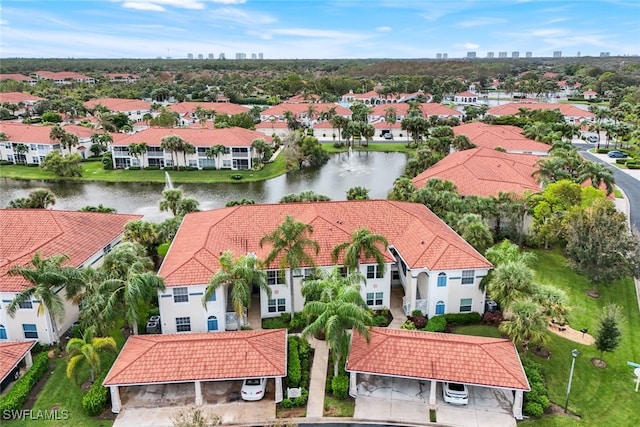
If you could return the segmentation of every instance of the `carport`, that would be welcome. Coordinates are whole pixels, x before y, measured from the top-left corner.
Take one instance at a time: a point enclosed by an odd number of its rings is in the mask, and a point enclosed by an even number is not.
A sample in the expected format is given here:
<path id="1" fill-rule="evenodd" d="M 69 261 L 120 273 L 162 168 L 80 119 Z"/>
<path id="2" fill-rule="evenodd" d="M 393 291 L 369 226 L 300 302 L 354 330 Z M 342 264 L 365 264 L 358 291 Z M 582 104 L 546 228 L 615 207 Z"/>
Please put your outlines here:
<path id="1" fill-rule="evenodd" d="M 283 399 L 282 386 L 282 379 L 286 374 L 287 335 L 285 329 L 267 330 L 130 336 L 103 382 L 104 386 L 110 389 L 113 413 L 119 413 L 122 408 L 122 403 L 119 387 L 129 387 L 139 396 L 156 399 L 159 394 L 166 404 L 185 405 L 190 401 L 197 406 L 207 403 L 207 390 L 214 386 L 210 382 L 235 381 L 256 377 L 273 378 L 275 383 L 275 403 L 279 402 Z"/>
<path id="2" fill-rule="evenodd" d="M 14 341 L 0 342 L 0 393 L 8 388 L 10 383 L 18 379 L 19 375 L 19 365 L 24 359 L 27 370 L 33 365 L 31 351 L 37 341 L 33 340 L 27 341 Z"/>
<path id="3" fill-rule="evenodd" d="M 371 328 L 369 342 L 359 333 L 353 333 L 346 369 L 350 374 L 349 394 L 353 397 L 368 395 L 381 400 L 393 400 L 400 409 L 409 400 L 413 401 L 413 407 L 424 410 L 424 415 L 428 420 L 428 408 L 436 409 L 438 384 L 442 382 L 466 383 L 471 389 L 470 395 L 476 394 L 479 407 L 486 406 L 487 397 L 492 393 L 498 401 L 507 399 L 514 419 L 522 419 L 522 408 L 523 392 L 531 390 L 516 349 L 511 340 L 471 336 L 382 328 Z M 390 386 L 380 387 L 370 385 L 380 381 L 390 382 Z M 373 389 L 390 390 L 388 398 L 384 393 L 372 394 Z"/>

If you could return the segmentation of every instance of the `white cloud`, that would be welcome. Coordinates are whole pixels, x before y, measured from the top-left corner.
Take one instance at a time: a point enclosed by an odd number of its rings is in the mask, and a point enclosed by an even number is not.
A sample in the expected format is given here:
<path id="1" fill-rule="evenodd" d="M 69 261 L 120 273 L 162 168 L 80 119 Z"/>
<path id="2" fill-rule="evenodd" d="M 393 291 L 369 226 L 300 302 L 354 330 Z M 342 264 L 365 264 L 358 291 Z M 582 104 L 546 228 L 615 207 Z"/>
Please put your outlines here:
<path id="1" fill-rule="evenodd" d="M 392 31 L 392 28 L 388 26 L 381 26 L 376 28 L 376 31 L 381 32 L 388 32 Z"/>
<path id="2" fill-rule="evenodd" d="M 155 11 L 166 11 L 165 5 L 177 8 L 196 10 L 200 10 L 205 9 L 205 4 L 199 0 L 141 0 L 127 1 L 125 0 L 122 5 L 125 8 L 140 10 Z"/>
<path id="3" fill-rule="evenodd" d="M 354 34 L 337 31 L 327 30 L 321 30 L 301 28 L 284 28 L 280 29 L 275 29 L 271 31 L 273 34 L 299 37 L 322 38 L 346 39 L 361 38 L 363 37 L 355 34 Z"/>
<path id="4" fill-rule="evenodd" d="M 213 10 L 212 13 L 216 21 L 217 20 L 221 20 L 233 22 L 244 25 L 253 26 L 263 24 L 269 24 L 277 21 L 274 17 L 266 14 L 258 13 L 249 13 L 237 8 L 227 7 Z"/>
<path id="5" fill-rule="evenodd" d="M 237 4 L 242 4 L 246 3 L 246 0 L 212 0 L 213 3 L 226 4 L 226 5 Z"/>
<path id="6" fill-rule="evenodd" d="M 476 49 L 480 47 L 480 45 L 479 44 L 469 43 L 465 43 L 461 46 L 464 47 L 466 49 Z"/>
<path id="7" fill-rule="evenodd" d="M 468 28 L 482 26 L 503 24 L 509 22 L 505 19 L 499 18 L 477 18 L 469 20 L 465 21 L 462 21 L 456 24 L 456 27 L 464 28 Z"/>
<path id="8" fill-rule="evenodd" d="M 166 10 L 165 8 L 156 4 L 140 2 L 124 2 L 122 6 L 125 8 L 130 9 L 138 10 L 157 11 L 162 12 Z"/>

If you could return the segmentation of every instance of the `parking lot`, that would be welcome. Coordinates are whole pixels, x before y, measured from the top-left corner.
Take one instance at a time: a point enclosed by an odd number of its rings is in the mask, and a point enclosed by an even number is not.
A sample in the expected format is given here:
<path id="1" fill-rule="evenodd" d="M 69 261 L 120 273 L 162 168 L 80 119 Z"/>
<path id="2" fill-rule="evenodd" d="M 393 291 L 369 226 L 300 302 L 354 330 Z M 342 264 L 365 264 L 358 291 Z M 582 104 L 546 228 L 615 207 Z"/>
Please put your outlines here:
<path id="1" fill-rule="evenodd" d="M 387 419 L 410 423 L 423 423 L 429 421 L 429 397 L 431 385 L 430 381 L 369 375 L 358 375 L 358 394 L 353 418 L 367 420 L 380 420 Z M 452 405 L 445 402 L 442 397 L 441 383 L 436 391 L 436 417 L 439 424 L 456 426 L 515 426 L 516 422 L 512 414 L 512 407 L 513 397 L 509 391 L 475 386 L 469 386 L 469 404 L 461 406 Z"/>

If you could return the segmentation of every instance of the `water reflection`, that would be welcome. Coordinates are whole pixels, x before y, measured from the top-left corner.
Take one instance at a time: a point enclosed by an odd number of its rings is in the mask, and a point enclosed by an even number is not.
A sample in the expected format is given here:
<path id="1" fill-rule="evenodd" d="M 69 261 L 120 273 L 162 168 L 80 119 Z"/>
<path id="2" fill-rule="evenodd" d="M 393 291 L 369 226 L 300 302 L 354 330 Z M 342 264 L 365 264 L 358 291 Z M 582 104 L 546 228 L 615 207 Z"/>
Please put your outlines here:
<path id="1" fill-rule="evenodd" d="M 328 163 L 321 167 L 292 172 L 267 181 L 250 183 L 205 184 L 178 184 L 174 186 L 182 189 L 187 197 L 194 197 L 200 202 L 202 211 L 222 207 L 230 200 L 246 198 L 254 200 L 258 203 L 277 203 L 284 195 L 309 190 L 329 196 L 332 200 L 346 200 L 346 190 L 355 186 L 362 186 L 370 190 L 369 194 L 371 198 L 385 198 L 394 181 L 402 172 L 406 163 L 406 155 L 401 153 L 353 152 L 350 162 L 348 153 L 333 154 Z M 158 206 L 165 184 L 151 183 L 56 182 L 14 180 L 5 178 L 0 181 L 0 207 L 6 207 L 10 200 L 27 196 L 29 192 L 35 188 L 42 187 L 52 190 L 56 195 L 55 209 L 77 210 L 83 206 L 100 204 L 117 209 L 118 213 L 132 213 L 144 215 L 146 219 L 159 222 L 170 215 L 160 212 Z"/>

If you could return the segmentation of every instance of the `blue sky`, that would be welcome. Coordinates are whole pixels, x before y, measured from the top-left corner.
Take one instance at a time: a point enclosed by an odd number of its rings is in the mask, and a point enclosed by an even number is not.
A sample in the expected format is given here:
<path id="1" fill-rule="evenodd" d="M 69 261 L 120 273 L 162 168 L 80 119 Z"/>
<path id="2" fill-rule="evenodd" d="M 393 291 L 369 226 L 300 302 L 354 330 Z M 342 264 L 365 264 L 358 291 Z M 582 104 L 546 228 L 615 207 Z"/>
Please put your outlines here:
<path id="1" fill-rule="evenodd" d="M 256 0 L 3 0 L 0 9 L 0 57 L 152 58 L 160 57 L 186 58 L 188 53 L 207 55 L 225 53 L 227 59 L 235 59 L 235 53 L 263 53 L 265 59 L 300 58 L 435 58 L 437 53 L 446 52 L 450 58 L 463 57 L 470 51 L 476 51 L 478 57 L 485 57 L 488 51 L 498 52 L 531 51 L 534 56 L 549 56 L 558 49 L 566 56 L 586 55 L 596 56 L 605 51 L 613 55 L 640 54 L 640 0 L 582 0 L 578 1 L 550 0 L 284 0 L 278 1 Z"/>

